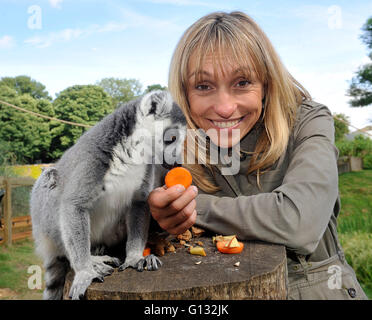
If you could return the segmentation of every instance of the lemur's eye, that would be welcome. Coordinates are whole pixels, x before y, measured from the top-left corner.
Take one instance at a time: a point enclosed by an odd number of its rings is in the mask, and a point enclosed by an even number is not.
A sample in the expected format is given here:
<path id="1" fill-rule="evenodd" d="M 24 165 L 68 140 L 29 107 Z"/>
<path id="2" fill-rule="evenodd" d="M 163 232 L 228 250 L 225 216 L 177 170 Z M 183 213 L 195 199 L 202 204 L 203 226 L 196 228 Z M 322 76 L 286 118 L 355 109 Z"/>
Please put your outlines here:
<path id="1" fill-rule="evenodd" d="M 165 139 L 164 144 L 169 145 L 176 141 L 177 137 L 174 135 L 173 135 L 170 140 L 166 140 Z"/>
<path id="2" fill-rule="evenodd" d="M 149 112 L 149 116 L 151 114 L 153 114 L 155 115 L 156 113 L 157 103 L 154 101 L 152 101 L 151 104 L 151 108 Z"/>

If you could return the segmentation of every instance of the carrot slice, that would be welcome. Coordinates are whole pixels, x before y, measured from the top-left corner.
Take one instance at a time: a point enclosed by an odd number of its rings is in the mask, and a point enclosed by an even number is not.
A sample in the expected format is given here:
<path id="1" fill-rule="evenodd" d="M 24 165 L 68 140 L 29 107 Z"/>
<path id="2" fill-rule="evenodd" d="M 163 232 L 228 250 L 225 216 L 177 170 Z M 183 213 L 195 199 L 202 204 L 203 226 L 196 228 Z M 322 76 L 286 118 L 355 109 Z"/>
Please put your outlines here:
<path id="1" fill-rule="evenodd" d="M 220 253 L 234 254 L 242 252 L 244 245 L 243 243 L 238 241 L 239 246 L 230 248 L 231 247 L 226 247 L 226 245 L 229 241 L 229 240 L 227 241 L 218 241 L 216 244 L 218 251 L 222 252 Z"/>
<path id="2" fill-rule="evenodd" d="M 148 247 L 146 247 L 143 252 L 143 257 L 145 257 L 151 254 L 151 249 Z"/>
<path id="3" fill-rule="evenodd" d="M 192 176 L 190 172 L 186 169 L 182 167 L 177 167 L 172 169 L 166 174 L 165 181 L 167 188 L 169 188 L 175 185 L 179 184 L 183 185 L 186 189 L 191 185 L 192 181 Z"/>

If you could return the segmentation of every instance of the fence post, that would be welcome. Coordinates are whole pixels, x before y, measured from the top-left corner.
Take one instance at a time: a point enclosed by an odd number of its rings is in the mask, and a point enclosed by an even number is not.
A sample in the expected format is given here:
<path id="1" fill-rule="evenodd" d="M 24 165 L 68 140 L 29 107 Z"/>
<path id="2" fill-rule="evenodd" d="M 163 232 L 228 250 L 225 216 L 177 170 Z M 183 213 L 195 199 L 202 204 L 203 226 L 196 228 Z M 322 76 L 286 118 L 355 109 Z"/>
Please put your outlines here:
<path id="1" fill-rule="evenodd" d="M 5 195 L 3 200 L 4 204 L 4 243 L 9 246 L 13 245 L 12 244 L 12 220 L 11 195 L 11 184 L 9 180 L 10 179 L 5 178 L 4 181 L 5 191 Z"/>

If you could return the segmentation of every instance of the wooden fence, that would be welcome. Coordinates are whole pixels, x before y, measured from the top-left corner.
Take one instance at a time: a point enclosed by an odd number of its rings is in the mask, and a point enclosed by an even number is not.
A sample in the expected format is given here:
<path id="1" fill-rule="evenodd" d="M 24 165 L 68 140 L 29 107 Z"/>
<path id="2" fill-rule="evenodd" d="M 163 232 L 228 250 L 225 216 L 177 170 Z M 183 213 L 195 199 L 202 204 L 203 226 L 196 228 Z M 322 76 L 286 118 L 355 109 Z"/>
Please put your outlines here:
<path id="1" fill-rule="evenodd" d="M 2 201 L 2 207 L 3 217 L 4 217 L 1 221 L 2 228 L 0 229 L 3 239 L 0 244 L 5 243 L 3 244 L 11 245 L 13 241 L 29 237 L 31 237 L 31 220 L 30 216 L 16 217 L 12 218 L 12 209 L 11 192 L 13 188 L 24 186 L 31 186 L 35 183 L 35 179 L 28 177 L 0 177 L 0 188 L 5 189 L 5 193 L 4 197 Z"/>

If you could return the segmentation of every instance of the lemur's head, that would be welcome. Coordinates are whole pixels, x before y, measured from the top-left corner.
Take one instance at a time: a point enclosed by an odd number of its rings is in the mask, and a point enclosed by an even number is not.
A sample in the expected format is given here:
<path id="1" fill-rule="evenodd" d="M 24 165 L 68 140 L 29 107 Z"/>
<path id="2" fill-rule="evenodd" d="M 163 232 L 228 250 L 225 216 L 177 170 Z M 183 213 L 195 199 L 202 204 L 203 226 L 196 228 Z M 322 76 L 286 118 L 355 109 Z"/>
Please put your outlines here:
<path id="1" fill-rule="evenodd" d="M 152 163 L 162 164 L 166 167 L 173 166 L 177 163 L 182 164 L 183 146 L 186 135 L 186 120 L 180 108 L 174 101 L 168 91 L 155 90 L 147 94 L 141 99 L 138 117 L 138 125 L 150 133 L 152 139 L 145 139 L 147 151 L 152 150 L 151 155 L 147 153 L 146 159 L 151 157 Z"/>

